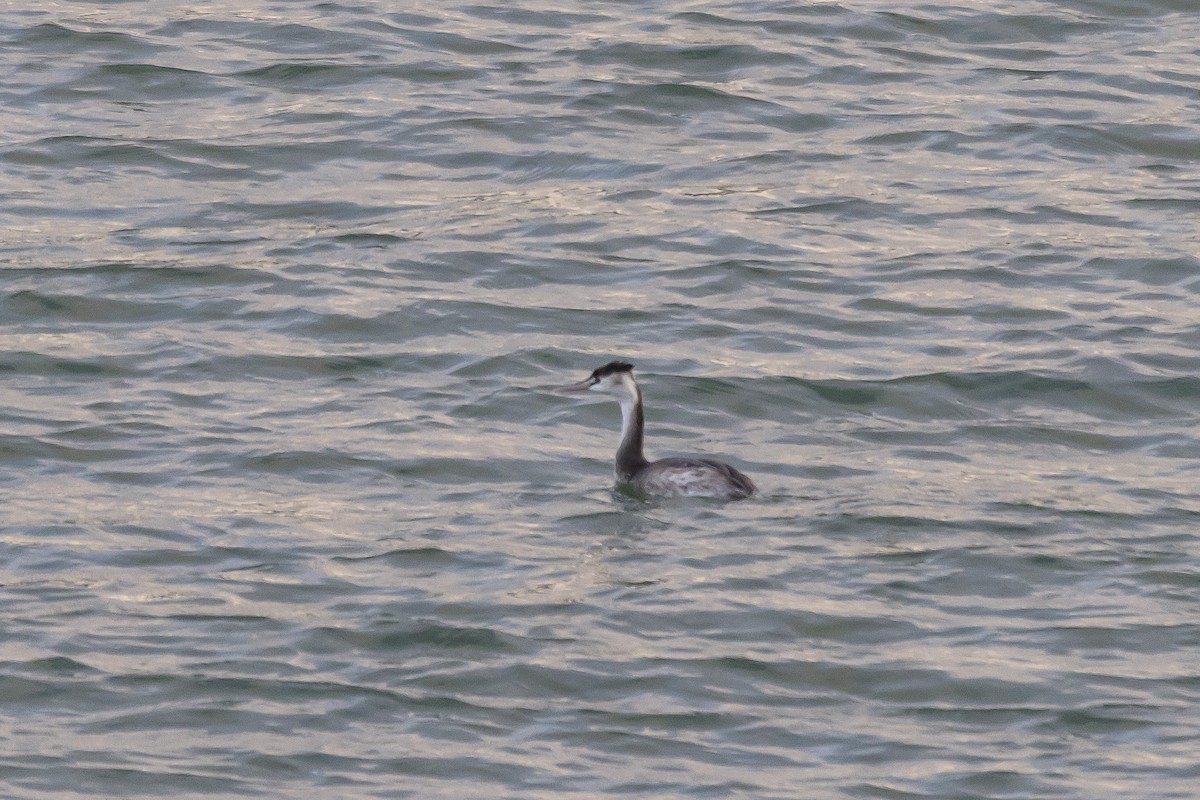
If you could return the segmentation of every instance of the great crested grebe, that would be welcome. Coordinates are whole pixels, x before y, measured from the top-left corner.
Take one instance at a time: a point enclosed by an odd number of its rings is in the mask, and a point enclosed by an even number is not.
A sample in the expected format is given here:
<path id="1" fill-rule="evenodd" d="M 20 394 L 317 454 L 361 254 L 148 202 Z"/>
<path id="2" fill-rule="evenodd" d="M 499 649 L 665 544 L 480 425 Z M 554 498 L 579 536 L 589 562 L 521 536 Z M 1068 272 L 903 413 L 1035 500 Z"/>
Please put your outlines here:
<path id="1" fill-rule="evenodd" d="M 586 380 L 557 389 L 563 392 L 594 392 L 614 398 L 619 402 L 622 414 L 622 434 L 615 460 L 615 472 L 619 483 L 631 485 L 647 495 L 705 497 L 733 500 L 746 498 L 756 492 L 756 487 L 748 477 L 730 465 L 715 460 L 681 457 L 674 457 L 648 462 L 643 453 L 644 416 L 641 393 L 632 373 L 633 365 L 625 362 L 613 361 L 593 371 Z"/>

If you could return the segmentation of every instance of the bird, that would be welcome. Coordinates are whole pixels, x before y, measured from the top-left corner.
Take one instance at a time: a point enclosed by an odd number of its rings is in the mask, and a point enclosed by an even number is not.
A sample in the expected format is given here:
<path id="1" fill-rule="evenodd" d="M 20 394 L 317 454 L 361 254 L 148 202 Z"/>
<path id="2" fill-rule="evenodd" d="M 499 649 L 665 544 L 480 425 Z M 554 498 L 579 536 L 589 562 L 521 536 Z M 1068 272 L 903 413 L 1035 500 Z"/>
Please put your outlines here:
<path id="1" fill-rule="evenodd" d="M 629 486 L 647 496 L 668 497 L 703 497 L 727 500 L 739 500 L 752 496 L 758 489 L 750 478 L 729 464 L 705 458 L 671 457 L 649 462 L 643 453 L 644 417 L 641 391 L 633 375 L 633 364 L 617 360 L 596 368 L 584 381 L 557 388 L 558 392 L 573 393 L 592 392 L 615 399 L 620 405 L 622 417 L 622 433 L 615 459 L 616 482 Z"/>

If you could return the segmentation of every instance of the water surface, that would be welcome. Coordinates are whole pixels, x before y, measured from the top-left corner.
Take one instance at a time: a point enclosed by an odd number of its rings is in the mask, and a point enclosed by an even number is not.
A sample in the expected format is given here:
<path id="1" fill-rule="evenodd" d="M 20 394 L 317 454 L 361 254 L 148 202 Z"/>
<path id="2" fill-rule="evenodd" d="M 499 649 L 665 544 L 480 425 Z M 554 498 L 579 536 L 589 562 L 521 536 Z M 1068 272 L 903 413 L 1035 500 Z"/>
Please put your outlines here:
<path id="1" fill-rule="evenodd" d="M 584 797 L 825 798 L 1192 798 L 1199 779 L 1200 613 L 1200 312 L 1200 23 L 1183 0 L 992 3 L 584 3 L 426 3 L 78 4 L 0 11 L 0 610 L 0 782 L 5 797 L 538 798 Z M 636 362 L 647 401 L 650 455 L 701 453 L 730 459 L 763 489 L 747 503 L 649 502 L 612 490 L 617 408 L 573 403 L 548 391 L 617 356 Z"/>

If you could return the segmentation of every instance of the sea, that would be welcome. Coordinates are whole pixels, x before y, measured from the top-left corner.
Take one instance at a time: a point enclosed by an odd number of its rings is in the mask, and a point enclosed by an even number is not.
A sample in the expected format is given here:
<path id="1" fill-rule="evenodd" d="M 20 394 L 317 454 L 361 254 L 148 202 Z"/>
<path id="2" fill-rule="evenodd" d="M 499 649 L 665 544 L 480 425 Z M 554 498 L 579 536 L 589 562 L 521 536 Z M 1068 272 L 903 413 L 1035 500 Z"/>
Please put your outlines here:
<path id="1" fill-rule="evenodd" d="M 740 798 L 746 800 L 1193 799 L 1200 795 L 1200 9 L 1195 0 L 574 0 L 92 2 L 0 3 L 0 797 L 9 800 Z M 613 484 L 620 409 L 553 392 L 615 358 L 634 363 L 646 403 L 648 454 L 720 457 L 752 477 L 760 492 L 744 502 L 643 497 Z"/>

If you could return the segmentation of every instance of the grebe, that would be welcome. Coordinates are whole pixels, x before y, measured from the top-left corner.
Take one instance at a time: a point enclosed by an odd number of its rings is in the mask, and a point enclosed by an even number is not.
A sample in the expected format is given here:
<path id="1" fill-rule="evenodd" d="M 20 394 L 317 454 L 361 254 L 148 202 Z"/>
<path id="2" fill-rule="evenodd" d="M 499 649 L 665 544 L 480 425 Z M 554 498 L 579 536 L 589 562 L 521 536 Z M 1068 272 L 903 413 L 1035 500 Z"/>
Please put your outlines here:
<path id="1" fill-rule="evenodd" d="M 625 362 L 613 361 L 594 370 L 586 380 L 557 389 L 564 392 L 595 392 L 612 397 L 619 402 L 622 414 L 622 434 L 615 460 L 615 472 L 619 483 L 628 484 L 647 495 L 707 497 L 729 500 L 743 499 L 755 493 L 757 488 L 748 477 L 728 464 L 708 459 L 671 457 L 649 462 L 643 454 L 644 417 L 641 393 L 632 373 L 633 365 Z"/>

